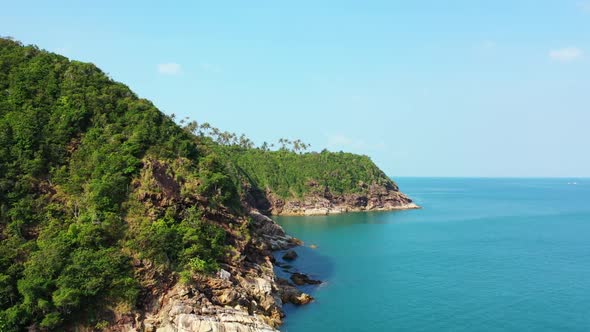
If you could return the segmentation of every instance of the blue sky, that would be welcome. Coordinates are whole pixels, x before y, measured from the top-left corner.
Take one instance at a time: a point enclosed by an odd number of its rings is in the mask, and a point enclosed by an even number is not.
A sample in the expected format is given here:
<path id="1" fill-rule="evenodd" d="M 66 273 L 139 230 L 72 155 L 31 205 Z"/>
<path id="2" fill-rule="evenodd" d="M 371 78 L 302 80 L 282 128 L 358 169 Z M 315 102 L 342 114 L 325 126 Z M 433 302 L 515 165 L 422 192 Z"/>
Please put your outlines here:
<path id="1" fill-rule="evenodd" d="M 276 140 L 280 137 L 301 138 L 317 150 L 324 148 L 368 154 L 391 176 L 590 176 L 590 22 L 590 1 L 563 0 L 335 1 L 188 1 L 165 5 L 163 1 L 9 1 L 0 4 L 0 34 L 84 61 L 93 62 L 113 78 L 128 85 L 142 97 L 152 100 L 162 111 L 211 123 L 223 129 L 246 134 L 257 142 Z"/>

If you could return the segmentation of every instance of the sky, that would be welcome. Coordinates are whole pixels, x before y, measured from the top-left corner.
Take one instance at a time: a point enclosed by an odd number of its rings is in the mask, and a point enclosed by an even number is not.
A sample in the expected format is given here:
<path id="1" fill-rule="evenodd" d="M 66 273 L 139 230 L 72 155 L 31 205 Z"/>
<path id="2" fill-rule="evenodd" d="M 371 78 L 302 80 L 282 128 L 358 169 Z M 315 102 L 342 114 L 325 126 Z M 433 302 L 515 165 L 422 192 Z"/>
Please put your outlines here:
<path id="1" fill-rule="evenodd" d="M 209 123 L 222 129 L 245 134 L 258 143 L 276 141 L 282 137 L 304 140 L 315 150 L 325 149 L 367 154 L 390 176 L 559 177 L 589 177 L 590 169 L 590 0 L 492 0 L 285 1 L 160 1 L 0 1 L 0 34 L 74 59 L 94 63 L 114 79 L 130 86 L 139 96 L 151 100 L 162 112 Z"/>

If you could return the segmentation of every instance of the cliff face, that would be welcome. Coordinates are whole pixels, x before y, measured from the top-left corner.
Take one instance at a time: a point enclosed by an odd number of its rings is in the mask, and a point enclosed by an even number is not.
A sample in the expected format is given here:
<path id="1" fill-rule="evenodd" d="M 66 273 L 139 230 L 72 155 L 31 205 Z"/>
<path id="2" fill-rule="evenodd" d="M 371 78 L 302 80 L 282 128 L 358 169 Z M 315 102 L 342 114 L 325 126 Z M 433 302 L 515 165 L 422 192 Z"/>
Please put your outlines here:
<path id="1" fill-rule="evenodd" d="M 269 189 L 264 192 L 258 189 L 248 188 L 246 196 L 246 203 L 270 215 L 324 215 L 351 212 L 374 211 L 388 211 L 395 210 L 416 209 L 420 208 L 410 198 L 400 191 L 396 185 L 388 181 L 385 185 L 374 183 L 370 185 L 365 185 L 361 184 L 362 192 L 356 193 L 349 193 L 333 194 L 328 187 L 317 188 L 317 184 L 312 184 L 315 188 L 301 198 L 290 198 L 286 199 L 282 198 Z"/>
<path id="2" fill-rule="evenodd" d="M 120 316 L 106 331 L 150 331 L 154 332 L 201 331 L 267 332 L 276 331 L 284 316 L 281 308 L 283 303 L 306 304 L 313 300 L 310 296 L 296 289 L 292 284 L 276 278 L 273 269 L 273 260 L 272 251 L 291 248 L 299 243 L 296 239 L 292 238 L 284 233 L 281 227 L 269 218 L 251 210 L 250 217 L 251 226 L 254 231 L 251 239 L 243 243 L 239 253 L 240 258 L 231 263 L 222 265 L 220 270 L 214 275 L 194 275 L 189 283 L 171 282 L 168 287 L 154 287 L 152 293 L 144 299 L 144 308 L 133 315 Z"/>
<path id="3" fill-rule="evenodd" d="M 145 291 L 139 302 L 136 310 L 122 314 L 115 313 L 116 317 L 110 319 L 107 331 L 149 331 L 153 332 L 204 331 L 266 332 L 276 331 L 284 316 L 282 309 L 283 303 L 306 304 L 314 299 L 297 289 L 293 283 L 276 279 L 273 268 L 273 251 L 289 249 L 300 244 L 300 241 L 286 234 L 281 227 L 270 218 L 253 209 L 247 211 L 247 215 L 234 214 L 222 208 L 207 212 L 204 217 L 225 229 L 226 242 L 233 247 L 225 258 L 221 258 L 217 272 L 209 274 L 190 274 L 188 280 L 180 280 L 177 274 L 163 271 L 149 260 L 135 259 L 133 263 L 138 279 Z M 191 182 L 179 180 L 186 162 L 169 163 L 153 160 L 144 160 L 142 172 L 137 180 L 132 182 L 134 188 L 132 194 L 145 208 L 146 214 L 152 219 L 170 209 L 186 209 L 190 206 L 203 204 L 198 201 L 205 198 L 190 194 L 184 197 L 181 193 L 191 186 Z M 84 326 L 78 326 L 78 330 L 84 330 Z"/>
<path id="4" fill-rule="evenodd" d="M 359 194 L 355 193 L 334 195 L 327 191 L 323 194 L 310 194 L 302 199 L 288 200 L 286 201 L 269 193 L 271 208 L 269 212 L 274 215 L 322 215 L 366 211 L 382 211 L 412 209 L 419 208 L 409 197 L 397 190 L 375 184 L 371 185 L 367 193 Z"/>
<path id="5" fill-rule="evenodd" d="M 287 151 L 266 151 L 258 149 L 238 150 L 227 149 L 226 153 L 231 164 L 235 166 L 234 176 L 240 179 L 243 200 L 249 205 L 269 215 L 321 215 L 348 212 L 365 211 L 381 211 L 419 208 L 411 199 L 402 193 L 394 182 L 390 179 L 366 156 L 340 152 L 323 152 L 298 153 Z"/>

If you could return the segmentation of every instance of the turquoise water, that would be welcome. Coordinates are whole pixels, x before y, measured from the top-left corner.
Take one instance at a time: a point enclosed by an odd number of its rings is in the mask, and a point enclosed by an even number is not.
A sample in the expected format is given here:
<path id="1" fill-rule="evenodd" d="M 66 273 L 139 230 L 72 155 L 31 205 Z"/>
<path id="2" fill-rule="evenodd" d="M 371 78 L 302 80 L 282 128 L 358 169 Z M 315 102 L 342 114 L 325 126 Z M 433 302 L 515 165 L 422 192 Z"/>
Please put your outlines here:
<path id="1" fill-rule="evenodd" d="M 590 331 L 590 179 L 447 179 L 404 178 L 396 180 L 402 189 L 424 208 L 410 211 L 362 213 L 323 217 L 283 217 L 277 219 L 288 233 L 305 241 L 306 245 L 315 244 L 318 248 L 301 247 L 296 249 L 300 256 L 293 264 L 293 268 L 325 281 L 322 286 L 305 288 L 317 299 L 314 303 L 303 307 L 286 306 L 287 317 L 281 331 L 565 331 Z"/>

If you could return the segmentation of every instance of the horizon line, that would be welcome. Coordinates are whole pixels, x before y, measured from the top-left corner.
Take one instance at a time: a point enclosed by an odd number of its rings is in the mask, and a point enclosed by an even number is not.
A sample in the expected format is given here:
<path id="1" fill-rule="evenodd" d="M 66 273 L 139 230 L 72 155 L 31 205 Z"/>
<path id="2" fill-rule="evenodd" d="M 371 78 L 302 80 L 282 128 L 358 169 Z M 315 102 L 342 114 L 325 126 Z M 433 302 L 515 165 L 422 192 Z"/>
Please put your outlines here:
<path id="1" fill-rule="evenodd" d="M 461 176 L 429 175 L 425 176 L 419 175 L 414 175 L 392 176 L 387 176 L 393 179 L 394 178 L 430 178 L 467 179 L 590 179 L 590 176 Z"/>

